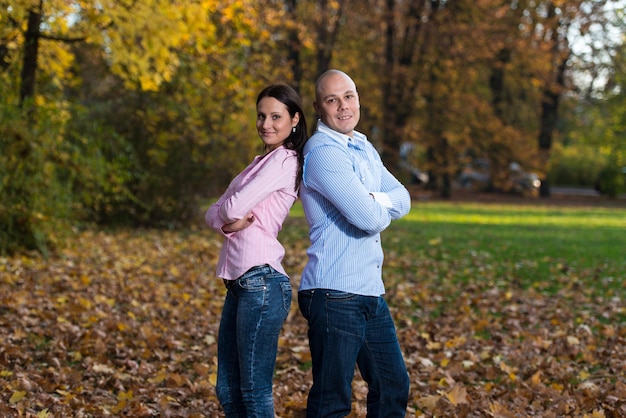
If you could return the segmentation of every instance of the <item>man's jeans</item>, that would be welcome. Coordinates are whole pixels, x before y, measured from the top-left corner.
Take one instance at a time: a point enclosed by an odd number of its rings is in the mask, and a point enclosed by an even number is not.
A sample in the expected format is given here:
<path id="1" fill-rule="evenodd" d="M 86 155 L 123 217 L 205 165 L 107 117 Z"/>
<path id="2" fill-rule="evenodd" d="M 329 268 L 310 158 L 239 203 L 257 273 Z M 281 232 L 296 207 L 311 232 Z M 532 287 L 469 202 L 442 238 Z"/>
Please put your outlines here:
<path id="1" fill-rule="evenodd" d="M 290 309 L 292 296 L 292 288 L 288 277 L 278 272 L 269 265 L 252 268 L 235 281 L 225 281 L 228 290 L 223 309 L 218 339 L 218 372 L 216 389 L 217 395 L 227 417 L 263 417 L 274 418 L 274 407 L 272 389 L 272 381 L 275 365 L 279 333 Z"/>
<path id="2" fill-rule="evenodd" d="M 298 293 L 299 308 L 309 324 L 308 338 L 312 356 L 313 374 L 313 385 L 308 396 L 307 411 L 307 418 L 345 417 L 351 413 L 351 387 L 356 362 L 364 380 L 368 383 L 369 390 L 367 400 L 367 417 L 405 417 L 409 391 L 409 378 L 398 341 L 394 324 L 386 303 L 382 297 L 371 297 L 324 289 L 304 290 Z"/>

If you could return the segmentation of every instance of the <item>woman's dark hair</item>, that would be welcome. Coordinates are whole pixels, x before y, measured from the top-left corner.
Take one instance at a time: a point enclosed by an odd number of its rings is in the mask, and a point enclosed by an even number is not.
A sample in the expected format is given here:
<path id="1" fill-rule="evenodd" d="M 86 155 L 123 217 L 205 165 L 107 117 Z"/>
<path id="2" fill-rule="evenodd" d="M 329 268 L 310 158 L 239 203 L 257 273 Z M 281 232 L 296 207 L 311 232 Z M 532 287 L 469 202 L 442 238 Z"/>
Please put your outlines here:
<path id="1" fill-rule="evenodd" d="M 286 105 L 289 113 L 292 118 L 299 113 L 299 122 L 284 143 L 285 148 L 296 151 L 298 162 L 298 167 L 295 186 L 295 190 L 298 190 L 302 179 L 304 158 L 303 151 L 304 146 L 308 138 L 305 115 L 302 109 L 302 104 L 300 96 L 291 86 L 284 84 L 275 84 L 267 87 L 260 92 L 257 98 L 256 104 L 258 105 L 261 100 L 266 97 L 271 97 L 276 99 Z"/>

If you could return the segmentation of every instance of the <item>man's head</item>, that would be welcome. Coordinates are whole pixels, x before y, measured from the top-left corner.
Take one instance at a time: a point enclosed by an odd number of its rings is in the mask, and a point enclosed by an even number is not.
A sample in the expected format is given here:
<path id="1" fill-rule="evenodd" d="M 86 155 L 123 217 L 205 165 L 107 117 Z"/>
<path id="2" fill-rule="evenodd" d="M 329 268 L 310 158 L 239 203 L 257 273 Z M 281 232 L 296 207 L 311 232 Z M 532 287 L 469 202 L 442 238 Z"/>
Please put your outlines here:
<path id="1" fill-rule="evenodd" d="M 316 99 L 314 103 L 315 109 L 323 123 L 335 131 L 351 136 L 360 119 L 360 106 L 358 93 L 354 81 L 345 73 L 339 70 L 331 69 L 319 76 L 316 83 Z"/>

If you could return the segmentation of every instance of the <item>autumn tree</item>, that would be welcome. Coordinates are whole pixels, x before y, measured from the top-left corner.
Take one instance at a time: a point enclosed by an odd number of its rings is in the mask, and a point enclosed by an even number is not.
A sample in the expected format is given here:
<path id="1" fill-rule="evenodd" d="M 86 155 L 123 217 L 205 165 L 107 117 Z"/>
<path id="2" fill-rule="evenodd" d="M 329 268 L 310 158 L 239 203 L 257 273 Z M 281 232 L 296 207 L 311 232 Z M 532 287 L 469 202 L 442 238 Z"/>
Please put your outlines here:
<path id="1" fill-rule="evenodd" d="M 3 116 L 23 120 L 16 108 L 19 103 L 37 104 L 38 124 L 48 124 L 52 129 L 9 123 L 3 124 L 3 168 L 7 174 L 3 179 L 3 219 L 12 235 L 1 242 L 17 246 L 42 249 L 56 243 L 50 231 L 71 229 L 43 227 L 66 212 L 67 221 L 87 216 L 87 220 L 108 221 L 121 218 L 136 224 L 171 225 L 196 217 L 199 198 L 212 189 L 211 184 L 222 184 L 238 167 L 231 162 L 240 164 L 260 149 L 252 127 L 254 95 L 265 83 L 290 79 L 280 62 L 286 62 L 285 57 L 274 52 L 271 38 L 280 16 L 263 14 L 264 9 L 254 3 L 197 1 L 182 5 L 175 2 L 106 2 L 94 7 L 91 3 L 42 1 L 35 4 L 25 1 L 2 9 L 3 19 L 11 22 L 10 31 L 3 32 L 3 59 L 10 74 L 3 78 L 9 100 Z M 30 56 L 21 72 L 23 79 L 16 75 L 19 57 Z M 43 117 L 46 107 L 50 108 L 56 124 L 53 128 Z M 25 39 L 36 40 L 37 48 L 29 51 Z M 36 159 L 23 157 L 34 150 L 41 150 Z M 96 78 L 86 68 L 107 70 L 95 70 L 104 78 Z M 51 202 L 62 203 L 64 210 L 52 209 Z M 39 208 L 29 196 L 36 196 L 43 206 Z M 17 125 L 23 128 L 19 133 L 11 133 Z M 43 137 L 30 132 L 47 132 Z"/>
<path id="2" fill-rule="evenodd" d="M 427 27 L 432 16 L 437 10 L 432 3 L 423 1 L 410 1 L 405 4 L 391 0 L 386 0 L 384 7 L 384 55 L 382 81 L 382 108 L 386 109 L 391 117 L 383 118 L 382 123 L 384 142 L 382 152 L 383 159 L 393 171 L 398 172 L 399 166 L 399 152 L 402 140 L 409 136 L 409 122 L 417 109 L 417 92 L 419 84 L 423 79 L 419 74 L 424 65 L 424 55 L 428 44 L 427 38 Z"/>
<path id="3" fill-rule="evenodd" d="M 44 1 L 34 2 L 15 2 L 0 9 L 0 21 L 7 23 L 2 26 L 1 37 L 3 70 L 0 78 L 4 99 L 0 109 L 0 169 L 2 176 L 0 207 L 0 252 L 12 251 L 21 248 L 45 250 L 48 246 L 55 246 L 69 228 L 67 221 L 71 211 L 71 195 L 59 180 L 56 168 L 67 158 L 63 148 L 63 132 L 68 119 L 67 104 L 62 101 L 62 90 L 57 87 L 63 84 L 64 74 L 71 60 L 65 50 L 52 42 L 53 47 L 49 50 L 42 50 L 40 41 L 52 39 L 54 28 L 63 29 L 63 19 L 44 25 Z M 45 94 L 35 96 L 37 69 L 41 61 L 47 59 L 49 64 L 45 79 Z M 44 27 L 51 32 L 44 35 L 41 31 Z"/>
<path id="4" fill-rule="evenodd" d="M 162 80 L 154 90 L 145 88 L 147 84 L 126 76 L 126 90 L 113 103 L 104 98 L 104 104 L 109 105 L 108 118 L 117 135 L 126 139 L 135 157 L 135 168 L 129 185 L 133 196 L 98 213 L 106 222 L 124 217 L 136 224 L 170 226 L 198 220 L 199 209 L 209 197 L 219 192 L 253 155 L 262 152 L 262 146 L 254 127 L 256 93 L 269 82 L 291 82 L 289 57 L 281 47 L 287 42 L 279 27 L 286 17 L 283 11 L 264 8 L 254 3 L 222 2 L 213 9 L 190 11 L 186 9 L 179 24 L 187 28 L 188 33 L 177 47 L 170 47 L 170 54 L 175 57 L 176 67 L 169 80 Z M 122 120 L 114 120 L 121 109 L 127 116 Z"/>
<path id="5" fill-rule="evenodd" d="M 485 154 L 494 159 L 495 171 L 499 171 L 499 160 L 510 160 L 513 151 L 509 145 L 517 136 L 513 127 L 507 128 L 507 122 L 499 118 L 495 109 L 498 99 L 490 99 L 485 76 L 496 63 L 497 49 L 507 37 L 511 37 L 500 23 L 505 7 L 497 1 L 467 2 L 437 2 L 429 1 L 401 2 L 387 1 L 385 12 L 385 71 L 381 75 L 381 83 L 384 87 L 383 108 L 388 111 L 384 120 L 385 143 L 383 154 L 390 167 L 397 170 L 398 152 L 402 142 L 416 142 L 426 149 L 424 165 L 428 166 L 432 181 L 430 186 L 440 191 L 443 196 L 450 196 L 453 177 L 462 161 L 458 159 L 469 149 L 475 154 Z"/>
<path id="6" fill-rule="evenodd" d="M 530 83 L 523 87 L 523 91 L 532 101 L 535 96 L 537 103 L 536 129 L 538 158 L 537 169 L 544 174 L 540 194 L 544 197 L 550 196 L 550 184 L 546 175 L 550 168 L 550 155 L 559 120 L 562 119 L 559 114 L 564 96 L 579 88 L 571 62 L 573 57 L 572 46 L 574 40 L 581 40 L 581 35 L 588 31 L 591 26 L 595 24 L 602 26 L 607 22 L 604 9 L 609 2 L 605 1 L 548 1 L 544 2 L 516 2 L 516 7 L 512 11 L 517 20 L 512 20 L 511 28 L 519 33 L 518 39 L 520 48 L 507 50 L 515 54 L 514 64 L 509 71 L 511 75 L 519 68 L 527 68 Z M 531 128 L 536 123 L 530 123 Z M 525 66 L 519 66 L 525 62 Z"/>
<path id="7" fill-rule="evenodd" d="M 578 169 L 566 161 L 559 161 L 559 172 L 573 172 L 572 177 L 581 172 L 586 173 L 588 185 L 594 186 L 605 195 L 616 196 L 625 191 L 623 168 L 626 164 L 626 147 L 625 90 L 624 35 L 626 31 L 625 20 L 626 6 L 609 4 L 591 13 L 585 14 L 578 24 L 579 29 L 576 34 L 579 38 L 574 45 L 570 67 L 570 71 L 577 75 L 578 81 L 575 88 L 565 97 L 571 110 L 562 119 L 559 148 L 562 154 L 568 151 L 576 158 L 581 154 L 595 156 L 596 164 L 588 170 Z"/>
<path id="8" fill-rule="evenodd" d="M 541 99 L 540 128 L 538 136 L 538 145 L 542 164 L 545 170 L 548 164 L 550 151 L 552 146 L 553 135 L 558 118 L 559 105 L 566 86 L 565 80 L 567 64 L 570 54 L 570 47 L 568 39 L 569 28 L 581 2 L 566 2 L 561 6 L 550 1 L 542 5 L 541 10 L 544 30 L 538 30 L 539 34 L 538 39 L 544 41 L 549 52 L 548 69 L 542 89 Z M 550 186 L 545 176 L 541 184 L 540 195 L 544 197 L 550 197 Z"/>

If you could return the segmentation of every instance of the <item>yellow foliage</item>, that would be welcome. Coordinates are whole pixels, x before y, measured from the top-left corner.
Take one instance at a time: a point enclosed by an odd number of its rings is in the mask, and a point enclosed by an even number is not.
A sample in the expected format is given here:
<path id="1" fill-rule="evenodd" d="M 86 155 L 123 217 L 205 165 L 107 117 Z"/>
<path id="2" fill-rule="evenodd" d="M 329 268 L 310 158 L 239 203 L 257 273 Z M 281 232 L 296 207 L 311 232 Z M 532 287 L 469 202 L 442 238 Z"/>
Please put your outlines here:
<path id="1" fill-rule="evenodd" d="M 51 416 L 47 408 L 45 408 L 37 413 L 36 417 L 39 418 L 47 418 Z"/>
<path id="2" fill-rule="evenodd" d="M 467 391 L 465 387 L 457 383 L 450 391 L 445 394 L 446 398 L 454 405 L 456 406 L 460 404 L 467 404 L 468 402 Z"/>
<path id="3" fill-rule="evenodd" d="M 600 410 L 595 410 L 591 413 L 593 414 L 584 414 L 583 417 L 586 418 L 605 418 L 606 415 L 605 414 L 603 409 L 598 409 Z"/>
<path id="4" fill-rule="evenodd" d="M 164 381 L 165 381 L 168 376 L 168 371 L 163 369 L 159 371 L 156 376 L 148 380 L 152 383 L 160 383 Z"/>
<path id="5" fill-rule="evenodd" d="M 217 35 L 218 29 L 212 18 L 219 13 L 234 25 L 240 45 L 250 45 L 250 40 L 246 33 L 253 34 L 260 22 L 254 2 L 201 0 L 194 0 L 186 2 L 166 2 L 158 0 L 148 0 L 130 3 L 107 0 L 101 2 L 81 1 L 48 0 L 43 3 L 43 19 L 42 32 L 47 37 L 40 39 L 39 58 L 39 69 L 45 73 L 58 88 L 70 83 L 74 74 L 69 70 L 73 63 L 74 56 L 70 49 L 72 44 L 46 38 L 81 39 L 104 48 L 112 70 L 126 81 L 128 87 L 146 90 L 157 90 L 163 82 L 170 81 L 180 65 L 179 56 L 181 48 L 190 47 L 201 53 L 209 53 L 212 46 L 218 44 Z M 20 49 L 24 41 L 23 34 L 26 28 L 28 11 L 33 5 L 30 0 L 12 2 L 11 9 L 0 9 L 0 38 L 10 42 L 2 42 L 12 50 Z M 21 24 L 20 28 L 4 23 L 10 19 Z"/>
<path id="6" fill-rule="evenodd" d="M 541 384 L 541 376 L 542 372 L 539 370 L 533 374 L 530 380 L 531 380 L 531 384 L 534 386 L 537 386 Z"/>
<path id="7" fill-rule="evenodd" d="M 14 391 L 9 401 L 12 404 L 16 403 L 20 401 L 25 398 L 26 394 L 26 392 L 24 391 Z"/>
<path id="8" fill-rule="evenodd" d="M 418 398 L 416 402 L 419 407 L 426 410 L 431 411 L 435 409 L 438 401 L 440 398 L 440 396 L 426 396 L 424 397 Z"/>
<path id="9" fill-rule="evenodd" d="M 556 383 L 552 383 L 551 386 L 552 388 L 560 392 L 564 390 L 564 385 L 559 383 L 554 382 Z"/>
<path id="10" fill-rule="evenodd" d="M 130 390 L 126 392 L 124 391 L 120 391 L 117 396 L 118 400 L 132 400 L 134 399 L 132 390 Z"/>
<path id="11" fill-rule="evenodd" d="M 212 386 L 215 386 L 217 381 L 217 373 L 215 372 L 213 372 L 209 374 L 209 381 Z"/>
<path id="12" fill-rule="evenodd" d="M 448 349 L 454 349 L 459 347 L 465 344 L 466 342 L 466 337 L 462 335 L 458 336 L 456 336 L 450 339 L 445 342 L 445 347 Z"/>
<path id="13" fill-rule="evenodd" d="M 515 416 L 514 413 L 497 401 L 493 401 L 495 402 L 490 403 L 489 409 L 491 413 L 490 415 L 497 418 L 506 418 Z"/>
<path id="14" fill-rule="evenodd" d="M 119 7 L 115 2 L 109 2 L 104 11 L 115 24 L 115 30 L 107 31 L 109 54 L 112 69 L 126 80 L 127 87 L 145 90 L 157 90 L 163 82 L 170 81 L 180 66 L 179 54 L 182 49 L 189 48 L 199 54 L 210 54 L 210 59 L 216 59 L 215 54 L 226 54 L 229 52 L 218 49 L 221 41 L 217 36 L 218 28 L 213 20 L 213 16 L 218 16 L 221 32 L 233 28 L 235 36 L 225 38 L 240 44 L 230 45 L 235 49 L 251 45 L 251 39 L 258 39 L 258 34 L 263 31 L 261 21 L 256 11 L 258 6 L 253 2 L 232 1 L 228 2 L 207 1 L 177 2 L 161 2 L 154 0 L 134 3 L 132 8 Z"/>

